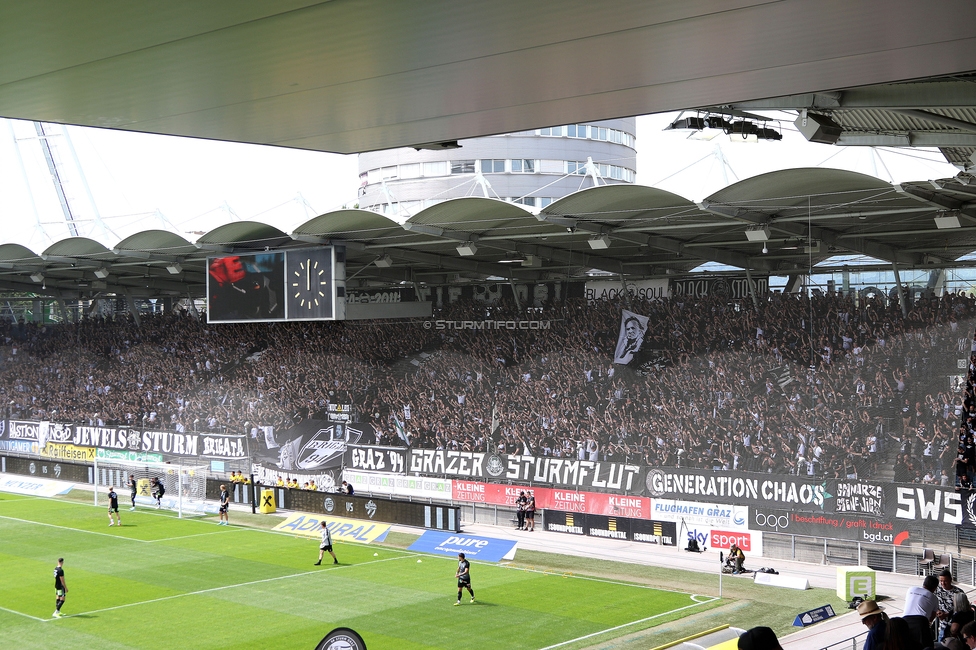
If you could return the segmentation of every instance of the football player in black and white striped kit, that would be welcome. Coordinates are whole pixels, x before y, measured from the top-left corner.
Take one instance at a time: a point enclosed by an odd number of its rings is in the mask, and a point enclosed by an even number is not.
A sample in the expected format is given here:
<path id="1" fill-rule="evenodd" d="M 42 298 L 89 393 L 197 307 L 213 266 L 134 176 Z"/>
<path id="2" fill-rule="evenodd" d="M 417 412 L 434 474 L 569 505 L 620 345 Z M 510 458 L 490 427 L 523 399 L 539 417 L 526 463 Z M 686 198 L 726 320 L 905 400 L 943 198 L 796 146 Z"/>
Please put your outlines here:
<path id="1" fill-rule="evenodd" d="M 326 523 L 323 519 L 320 524 L 320 529 L 321 541 L 318 560 L 314 565 L 320 565 L 326 551 L 333 557 L 335 565 L 339 564 L 332 547 L 331 535 Z"/>

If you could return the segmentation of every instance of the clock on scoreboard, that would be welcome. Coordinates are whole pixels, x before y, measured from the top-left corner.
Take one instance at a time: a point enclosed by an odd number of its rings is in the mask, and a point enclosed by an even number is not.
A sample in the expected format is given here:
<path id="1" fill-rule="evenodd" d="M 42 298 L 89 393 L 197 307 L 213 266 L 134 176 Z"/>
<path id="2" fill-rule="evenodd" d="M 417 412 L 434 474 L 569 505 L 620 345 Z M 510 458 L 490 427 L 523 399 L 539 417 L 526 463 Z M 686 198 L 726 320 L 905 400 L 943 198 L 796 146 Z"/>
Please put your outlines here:
<path id="1" fill-rule="evenodd" d="M 333 278 L 334 261 L 332 247 L 297 251 L 289 251 L 286 257 L 286 320 L 317 320 L 334 318 L 334 296 L 335 290 Z"/>

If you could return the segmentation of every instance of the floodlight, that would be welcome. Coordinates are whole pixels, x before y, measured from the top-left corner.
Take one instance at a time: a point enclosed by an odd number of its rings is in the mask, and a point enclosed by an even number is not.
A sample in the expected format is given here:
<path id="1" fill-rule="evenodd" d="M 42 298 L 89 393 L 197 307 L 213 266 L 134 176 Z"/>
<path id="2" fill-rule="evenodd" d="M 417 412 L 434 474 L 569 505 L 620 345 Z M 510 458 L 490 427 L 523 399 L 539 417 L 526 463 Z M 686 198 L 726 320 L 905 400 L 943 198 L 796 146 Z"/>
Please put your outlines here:
<path id="1" fill-rule="evenodd" d="M 108 269 L 104 267 L 100 267 L 93 272 L 95 276 L 100 279 L 104 279 L 108 277 L 110 273 Z"/>
<path id="2" fill-rule="evenodd" d="M 763 224 L 754 226 L 748 228 L 745 232 L 748 241 L 757 242 L 764 242 L 769 240 L 770 235 L 770 231 L 767 225 Z"/>
<path id="3" fill-rule="evenodd" d="M 478 249 L 474 243 L 469 241 L 459 245 L 456 248 L 457 252 L 462 256 L 472 256 L 476 254 Z"/>
<path id="4" fill-rule="evenodd" d="M 602 234 L 603 235 L 596 236 L 588 240 L 588 244 L 593 250 L 606 249 L 610 246 L 610 239 L 608 235 Z"/>
<path id="5" fill-rule="evenodd" d="M 393 261 L 390 255 L 386 254 L 375 260 L 375 265 L 380 268 L 387 268 L 392 267 Z"/>
<path id="6" fill-rule="evenodd" d="M 175 262 L 166 266 L 166 270 L 173 275 L 178 275 L 183 271 L 182 266 L 178 263 Z"/>
<path id="7" fill-rule="evenodd" d="M 30 279 L 36 283 L 40 283 L 44 281 L 45 277 L 40 271 L 30 275 Z"/>
<path id="8" fill-rule="evenodd" d="M 934 217 L 935 224 L 938 229 L 947 229 L 960 228 L 961 226 L 958 216 L 953 215 L 946 216 Z"/>

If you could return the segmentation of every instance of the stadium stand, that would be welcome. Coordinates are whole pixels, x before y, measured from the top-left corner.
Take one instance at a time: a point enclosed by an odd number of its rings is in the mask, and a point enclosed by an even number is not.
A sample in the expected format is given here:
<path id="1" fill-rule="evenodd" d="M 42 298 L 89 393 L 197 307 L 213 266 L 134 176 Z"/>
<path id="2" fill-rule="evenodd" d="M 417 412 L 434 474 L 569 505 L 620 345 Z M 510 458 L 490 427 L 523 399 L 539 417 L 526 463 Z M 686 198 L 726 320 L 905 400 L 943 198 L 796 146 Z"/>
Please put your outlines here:
<path id="1" fill-rule="evenodd" d="M 973 385 L 952 387 L 959 357 L 971 356 L 975 300 L 965 294 L 918 298 L 904 317 L 898 302 L 817 294 L 813 299 L 774 293 L 757 302 L 682 296 L 630 304 L 627 308 L 651 318 L 644 346 L 655 351 L 655 364 L 639 372 L 612 363 L 623 304 L 613 301 L 565 300 L 524 312 L 511 303 L 456 302 L 434 312 L 436 320 L 463 321 L 529 319 L 549 324 L 545 329 L 446 329 L 393 321 L 211 325 L 185 314 L 147 317 L 139 327 L 126 318 L 48 325 L 3 323 L 0 333 L 0 393 L 10 417 L 173 430 L 248 432 L 259 426 L 288 427 L 307 418 L 323 417 L 329 403 L 352 404 L 360 421 L 374 424 L 381 444 L 403 445 L 397 425 L 402 422 L 413 446 L 485 451 L 493 443 L 507 453 L 622 461 L 649 465 L 727 469 L 840 478 L 877 478 L 907 482 L 971 484 L 976 459 L 973 440 L 976 412 Z M 499 423 L 496 440 L 490 439 L 493 414 Z"/>

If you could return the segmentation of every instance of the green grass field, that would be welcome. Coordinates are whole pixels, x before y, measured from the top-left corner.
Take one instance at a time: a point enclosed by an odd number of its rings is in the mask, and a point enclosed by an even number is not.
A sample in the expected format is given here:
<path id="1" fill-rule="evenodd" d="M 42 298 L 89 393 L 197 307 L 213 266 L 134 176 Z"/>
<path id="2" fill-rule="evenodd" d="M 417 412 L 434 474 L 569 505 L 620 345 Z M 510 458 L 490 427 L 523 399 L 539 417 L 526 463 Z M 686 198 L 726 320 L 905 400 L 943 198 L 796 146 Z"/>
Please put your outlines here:
<path id="1" fill-rule="evenodd" d="M 435 648 L 584 648 L 625 636 L 717 606 L 716 598 L 656 588 L 612 577 L 588 577 L 555 570 L 473 563 L 472 575 L 478 603 L 454 607 L 456 559 L 416 554 L 391 546 L 336 544 L 340 566 L 313 567 L 318 541 L 249 527 L 217 527 L 213 519 L 179 519 L 161 510 L 122 511 L 124 528 L 109 527 L 104 509 L 65 499 L 40 499 L 0 493 L 0 648 L 27 648 L 313 648 L 329 630 L 342 626 L 358 630 L 371 650 Z M 68 595 L 61 620 L 50 617 L 54 609 L 53 570 L 58 557 L 64 557 Z"/>

